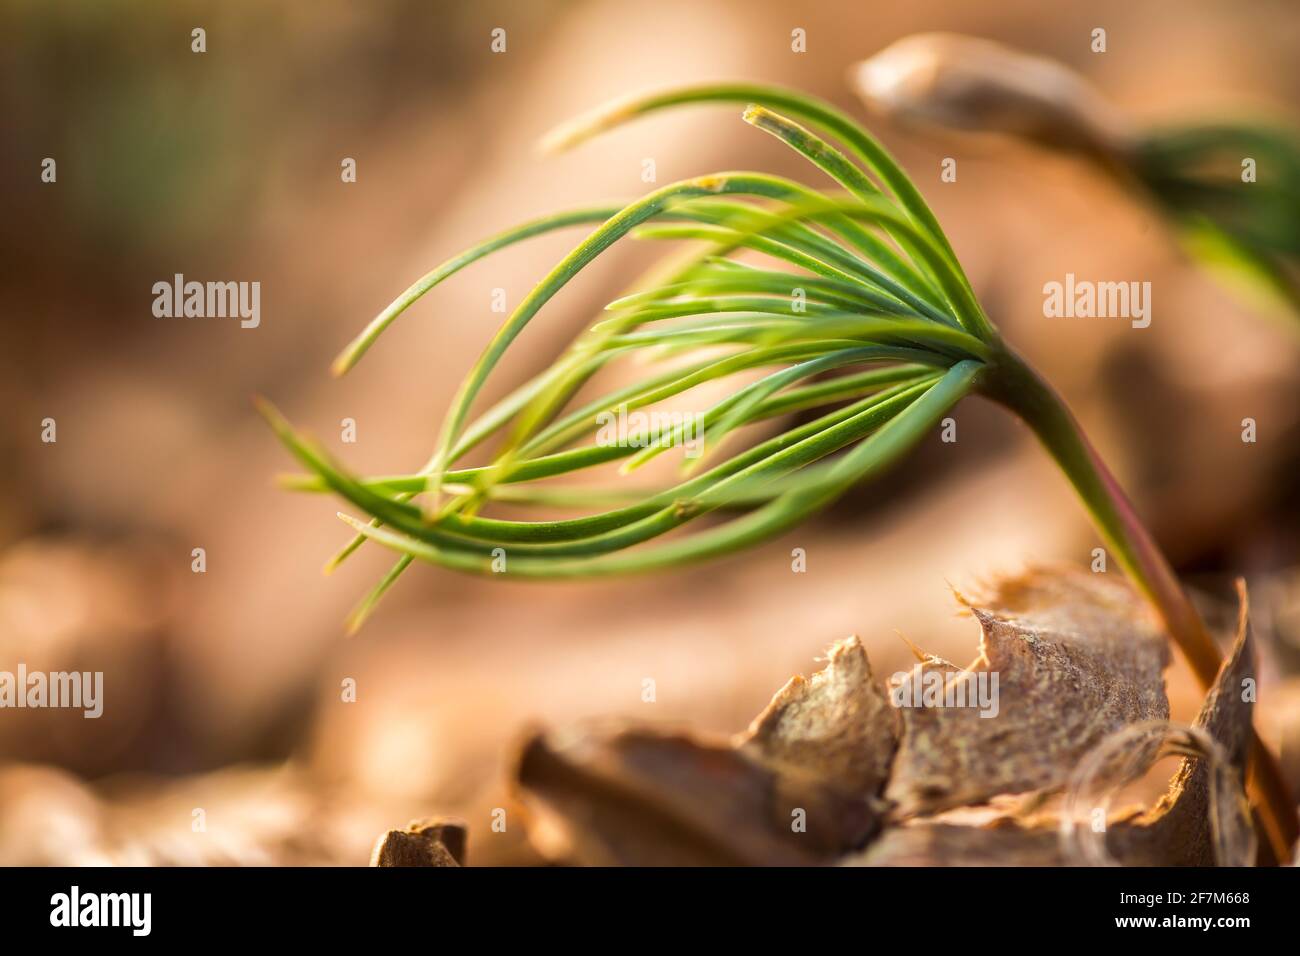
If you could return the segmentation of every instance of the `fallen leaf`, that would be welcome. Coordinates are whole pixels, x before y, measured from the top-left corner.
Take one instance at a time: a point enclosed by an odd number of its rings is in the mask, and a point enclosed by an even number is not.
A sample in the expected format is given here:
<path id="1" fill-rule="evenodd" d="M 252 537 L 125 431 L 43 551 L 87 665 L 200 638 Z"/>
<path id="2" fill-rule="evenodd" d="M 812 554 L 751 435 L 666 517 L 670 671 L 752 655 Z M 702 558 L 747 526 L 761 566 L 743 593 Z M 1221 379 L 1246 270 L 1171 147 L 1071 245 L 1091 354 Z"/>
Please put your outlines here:
<path id="1" fill-rule="evenodd" d="M 1134 818 L 1131 827 L 1118 834 L 1118 847 L 1110 851 L 1123 862 L 1133 865 L 1198 866 L 1226 865 L 1233 860 L 1220 859 L 1220 855 L 1253 859 L 1253 829 L 1243 791 L 1245 768 L 1252 738 L 1253 697 L 1243 693 L 1247 681 L 1255 681 L 1256 663 L 1244 590 L 1238 626 L 1233 646 L 1203 704 L 1193 726 L 1208 733 L 1218 745 L 1231 770 L 1221 778 L 1215 775 L 1207 757 L 1184 757 L 1167 793 L 1147 812 Z M 1217 840 L 1227 840 L 1227 847 L 1216 853 L 1216 825 L 1220 831 Z M 1251 849 L 1240 846 L 1244 840 Z"/>
<path id="2" fill-rule="evenodd" d="M 432 818 L 413 821 L 401 830 L 390 830 L 378 840 L 372 854 L 370 865 L 376 867 L 456 867 L 466 865 L 467 826 L 463 821 L 447 818 Z"/>
<path id="3" fill-rule="evenodd" d="M 829 665 L 808 679 L 798 675 L 790 679 L 744 733 L 737 738 L 735 743 L 772 768 L 790 770 L 795 768 L 815 775 L 830 785 L 857 796 L 875 796 L 887 779 L 897 743 L 897 718 L 887 696 L 875 680 L 865 651 L 856 636 L 833 645 L 828 654 Z"/>
<path id="4" fill-rule="evenodd" d="M 898 815 L 931 814 L 948 808 L 982 803 L 997 795 L 1060 788 L 1080 758 L 1116 729 L 1144 720 L 1169 717 L 1162 673 L 1170 660 L 1167 643 L 1145 603 L 1127 584 L 1079 569 L 1038 569 L 1000 581 L 980 603 L 965 602 L 981 626 L 980 666 L 952 680 L 971 680 L 982 671 L 997 677 L 996 714 L 985 717 L 977 707 L 901 706 L 903 730 L 886 796 L 896 804 Z M 961 674 L 951 664 L 935 659 L 917 665 L 910 679 L 920 681 L 926 673 Z"/>
<path id="5" fill-rule="evenodd" d="M 789 681 L 745 732 L 728 742 L 624 723 L 532 734 L 523 747 L 515 777 L 529 812 L 528 833 L 545 857 L 584 864 L 683 865 L 717 864 L 982 865 L 1059 865 L 1080 863 L 1074 844 L 1063 838 L 1060 812 L 1046 808 L 1051 794 L 1065 787 L 1079 764 L 1099 760 L 1127 734 L 1169 735 L 1184 752 L 1211 751 L 1221 766 L 1213 772 L 1205 759 L 1185 758 L 1166 796 L 1150 809 L 1136 808 L 1109 815 L 1105 837 L 1108 853 L 1125 864 L 1171 865 L 1222 862 L 1214 847 L 1251 839 L 1239 780 L 1250 735 L 1250 708 L 1240 691 L 1254 667 L 1243 606 L 1236 643 L 1192 730 L 1169 728 L 1163 673 L 1171 655 L 1144 601 L 1127 584 L 1079 570 L 1039 569 L 997 583 L 980 602 L 964 601 L 981 625 L 981 659 L 964 674 L 999 673 L 997 717 L 984 718 L 977 707 L 904 707 L 895 715 L 856 638 L 833 646 L 825 670 Z M 913 674 L 960 670 L 932 655 Z M 1145 770 L 1158 751 L 1134 763 Z M 1020 793 L 1017 812 L 1004 812 Z"/>
<path id="6" fill-rule="evenodd" d="M 530 832 L 545 855 L 587 864 L 686 865 L 714 864 L 803 865 L 828 861 L 867 840 L 880 825 L 879 793 L 894 745 L 893 717 L 856 637 L 832 647 L 827 667 L 808 680 L 798 676 L 788 683 L 744 733 L 730 743 L 624 724 L 532 735 L 524 745 L 517 769 L 518 785 L 531 810 Z"/>
<path id="7" fill-rule="evenodd" d="M 1010 817 L 1003 817 L 981 826 L 964 825 L 923 818 L 889 827 L 863 852 L 850 857 L 843 862 L 851 866 L 937 866 L 960 867 L 1011 866 L 1060 866 L 1062 861 L 1058 832 L 1055 826 L 1027 826 Z"/>
<path id="8" fill-rule="evenodd" d="M 1130 866 L 1211 866 L 1251 859 L 1254 840 L 1242 786 L 1251 737 L 1252 702 L 1243 694 L 1244 682 L 1255 677 L 1255 659 L 1249 634 L 1248 611 L 1244 596 L 1234 644 L 1202 706 L 1193 726 L 1211 736 L 1230 765 L 1228 774 L 1216 775 L 1205 757 L 1184 757 L 1166 792 L 1150 809 L 1128 809 L 1109 816 L 1104 837 L 1107 852 L 1116 862 Z M 1060 818 L 1051 812 L 1020 819 L 1006 815 L 978 825 L 961 825 L 942 818 L 918 818 L 887 827 L 867 849 L 848 858 L 844 863 L 857 866 L 1044 866 L 1077 865 L 1080 861 L 1061 837 Z M 1220 789 L 1212 801 L 1211 788 L 1218 780 L 1232 783 Z M 1216 843 L 1228 840 L 1225 851 L 1216 853 Z"/>

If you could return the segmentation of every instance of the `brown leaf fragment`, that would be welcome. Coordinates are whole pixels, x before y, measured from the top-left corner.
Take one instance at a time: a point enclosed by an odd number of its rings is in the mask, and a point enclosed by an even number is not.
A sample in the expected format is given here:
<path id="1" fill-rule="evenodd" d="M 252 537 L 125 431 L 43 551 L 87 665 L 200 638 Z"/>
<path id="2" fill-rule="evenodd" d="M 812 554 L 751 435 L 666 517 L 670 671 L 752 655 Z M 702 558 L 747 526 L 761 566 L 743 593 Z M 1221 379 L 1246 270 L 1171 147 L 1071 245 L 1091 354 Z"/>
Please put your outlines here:
<path id="1" fill-rule="evenodd" d="M 875 681 L 867 655 L 856 636 L 834 644 L 828 654 L 828 666 L 807 679 L 796 674 L 734 742 L 768 766 L 789 771 L 800 769 L 853 796 L 877 796 L 888 776 L 897 743 L 897 718 L 883 689 Z"/>
<path id="2" fill-rule="evenodd" d="M 532 830 L 546 855 L 588 865 L 804 865 L 827 861 L 870 834 L 876 825 L 876 814 L 866 801 L 847 799 L 803 772 L 782 773 L 721 742 L 704 741 L 688 735 L 626 725 L 532 736 L 523 747 L 516 778 L 533 816 Z"/>
<path id="3" fill-rule="evenodd" d="M 858 639 L 852 637 L 831 647 L 826 667 L 809 678 L 793 677 L 746 730 L 729 743 L 627 724 L 595 726 L 563 733 L 536 733 L 525 743 L 517 770 L 517 782 L 532 813 L 530 835 L 548 857 L 592 864 L 675 865 L 722 864 L 810 864 L 828 862 L 863 843 L 878 829 L 882 805 L 879 797 L 896 743 L 895 718 Z"/>
<path id="4" fill-rule="evenodd" d="M 1114 862 L 1130 866 L 1201 866 L 1224 865 L 1216 852 L 1215 813 L 1229 840 L 1250 833 L 1244 802 L 1238 799 L 1251 737 L 1251 698 L 1243 693 L 1256 670 L 1244 599 L 1235 642 L 1193 725 L 1209 734 L 1230 766 L 1234 787 L 1227 794 L 1220 789 L 1217 808 L 1210 791 L 1217 779 L 1206 757 L 1185 757 L 1171 781 L 1168 792 L 1149 809 L 1131 808 L 1110 813 L 1103 836 L 1107 853 Z M 855 866 L 1036 866 L 1079 865 L 1085 860 L 1061 838 L 1060 818 L 1054 810 L 1025 817 L 1001 816 L 973 825 L 953 821 L 960 810 L 937 817 L 915 818 L 887 827 L 865 850 L 847 857 L 842 863 Z"/>
<path id="5" fill-rule="evenodd" d="M 944 687 L 965 681 L 969 700 L 977 679 L 986 679 L 995 706 L 902 706 L 902 736 L 885 796 L 896 803 L 899 816 L 930 814 L 949 808 L 982 803 L 997 795 L 1060 788 L 1079 759 L 1109 734 L 1126 725 L 1147 719 L 1167 719 L 1168 707 L 1162 672 L 1171 660 L 1167 644 L 1144 600 L 1123 581 L 1075 568 L 1037 569 L 998 582 L 978 604 L 965 601 L 981 626 L 981 665 L 964 675 L 940 660 L 918 664 L 911 674 L 915 688 L 930 674 L 944 675 Z"/>
<path id="6" fill-rule="evenodd" d="M 456 867 L 465 865 L 467 844 L 467 825 L 462 821 L 449 818 L 431 818 L 413 821 L 401 830 L 391 830 L 378 839 L 369 864 L 376 867 Z"/>
<path id="7" fill-rule="evenodd" d="M 927 818 L 919 818 L 902 825 L 888 827 L 867 849 L 846 859 L 843 865 L 872 867 L 913 866 L 973 867 L 994 866 L 1058 866 L 1063 863 L 1056 826 L 1024 825 L 1009 817 L 1002 817 L 990 823 L 978 826 L 958 824 Z"/>
<path id="8" fill-rule="evenodd" d="M 1166 793 L 1148 812 L 1134 818 L 1131 826 L 1112 832 L 1107 842 L 1111 853 L 1127 865 L 1196 866 L 1226 865 L 1216 858 L 1213 822 L 1215 807 L 1211 792 L 1215 780 L 1207 757 L 1184 757 Z M 1256 662 L 1244 591 L 1235 642 L 1202 706 L 1193 726 L 1207 732 L 1220 748 L 1232 768 L 1232 776 L 1237 784 L 1242 785 L 1252 738 L 1253 695 L 1245 692 L 1256 680 Z M 1246 807 L 1233 804 L 1234 794 L 1219 792 L 1217 809 L 1220 824 L 1247 833 L 1250 823 L 1237 817 Z"/>
<path id="9" fill-rule="evenodd" d="M 544 856 L 587 865 L 732 865 L 764 861 L 786 864 L 807 862 L 796 849 L 775 841 L 766 823 L 771 781 L 756 766 L 725 747 L 699 743 L 690 737 L 627 726 L 535 735 L 524 744 L 516 776 L 532 815 L 530 830 L 540 841 Z"/>

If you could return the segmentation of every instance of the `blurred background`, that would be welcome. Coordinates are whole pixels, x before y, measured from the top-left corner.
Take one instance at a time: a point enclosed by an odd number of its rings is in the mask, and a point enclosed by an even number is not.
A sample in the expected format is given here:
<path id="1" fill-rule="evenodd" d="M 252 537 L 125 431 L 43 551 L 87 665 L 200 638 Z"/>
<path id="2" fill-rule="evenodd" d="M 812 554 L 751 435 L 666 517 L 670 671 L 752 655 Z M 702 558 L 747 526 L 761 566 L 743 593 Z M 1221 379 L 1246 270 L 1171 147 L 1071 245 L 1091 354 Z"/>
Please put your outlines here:
<path id="1" fill-rule="evenodd" d="M 472 267 L 410 309 L 346 379 L 330 378 L 329 360 L 382 306 L 435 264 L 475 240 L 545 211 L 643 193 L 642 158 L 654 158 L 660 183 L 725 168 L 765 168 L 821 185 L 782 147 L 722 107 L 655 116 L 560 157 L 539 157 L 533 143 L 553 124 L 615 95 L 683 81 L 745 78 L 799 87 L 864 117 L 844 79 L 849 66 L 909 32 L 947 29 L 995 39 L 1064 61 L 1139 123 L 1260 113 L 1296 123 L 1300 11 L 1290 2 L 1183 2 L 977 5 L 931 0 L 896 5 L 748 0 L 223 3 L 117 4 L 5 0 L 0 65 L 3 313 L 0 332 L 0 669 L 104 671 L 104 717 L 57 710 L 0 710 L 0 863 L 363 863 L 380 831 L 435 812 L 468 819 L 472 863 L 534 861 L 520 826 L 490 832 L 492 809 L 514 807 L 505 774 L 523 728 L 612 714 L 727 733 L 739 731 L 793 672 L 811 672 L 830 641 L 858 633 L 882 676 L 908 664 L 907 639 L 954 661 L 972 658 L 979 633 L 947 590 L 1043 559 L 1087 563 L 1098 540 L 1055 467 L 1005 413 L 972 399 L 960 407 L 958 443 L 929 442 L 901 468 L 783 539 L 704 569 L 623 582 L 541 585 L 472 579 L 429 567 L 411 568 L 358 638 L 344 637 L 343 617 L 392 561 L 368 547 L 328 578 L 320 566 L 347 539 L 330 500 L 278 491 L 273 476 L 293 466 L 249 403 L 263 393 L 361 473 L 408 471 L 425 461 L 456 385 L 502 319 L 489 308 L 494 287 L 515 304 L 578 236 L 546 236 Z M 991 317 L 1068 399 L 1180 570 L 1218 611 L 1236 574 L 1250 581 L 1266 669 L 1257 719 L 1300 786 L 1300 338 L 1285 318 L 1242 304 L 1187 261 L 1154 211 L 1077 161 L 1007 144 L 935 142 L 869 119 L 935 208 Z M 543 311 L 491 384 L 493 397 L 540 368 L 653 258 L 654 249 L 623 242 Z M 1124 322 L 1043 320 L 1042 285 L 1065 275 L 1153 282 L 1154 323 L 1138 334 Z M 154 318 L 152 285 L 173 277 L 261 282 L 261 324 Z M 1190 718 L 1200 697 L 1179 663 L 1168 674 L 1174 717 Z M 958 183 L 939 183 L 942 157 L 958 157 Z M 1090 53 L 1089 32 L 1105 27 L 1109 51 Z M 791 574 L 791 548 L 807 550 L 807 574 Z M 1258 443 L 1239 440 L 1245 416 L 1258 419 Z M 57 159 L 57 183 L 40 182 L 43 158 Z M 356 420 L 357 443 L 340 442 L 341 419 Z M 508 31 L 504 55 L 489 50 L 494 27 Z M 191 53 L 193 28 L 206 29 L 207 53 Z M 807 53 L 791 52 L 792 29 L 807 31 Z M 343 158 L 356 159 L 356 183 L 340 182 Z M 57 443 L 41 442 L 44 418 L 57 421 Z M 192 549 L 206 549 L 206 572 L 191 572 Z M 642 679 L 656 681 L 656 702 L 642 702 Z"/>

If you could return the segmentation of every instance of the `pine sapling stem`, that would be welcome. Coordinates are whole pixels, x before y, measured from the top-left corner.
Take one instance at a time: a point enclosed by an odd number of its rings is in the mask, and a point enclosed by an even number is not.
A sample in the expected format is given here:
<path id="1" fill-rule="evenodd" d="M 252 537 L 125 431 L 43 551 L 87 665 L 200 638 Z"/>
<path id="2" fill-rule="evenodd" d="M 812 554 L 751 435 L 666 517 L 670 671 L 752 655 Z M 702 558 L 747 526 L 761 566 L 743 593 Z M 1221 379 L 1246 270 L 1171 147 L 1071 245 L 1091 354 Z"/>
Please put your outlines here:
<path id="1" fill-rule="evenodd" d="M 1119 484 L 1099 456 L 1060 396 L 1014 352 L 1004 345 L 996 360 L 985 370 L 980 383 L 984 395 L 1006 406 L 1027 423 L 1067 476 L 1093 518 L 1105 542 L 1142 593 L 1151 601 L 1171 638 L 1181 650 L 1203 690 L 1213 686 L 1223 659 L 1221 652 L 1160 549 L 1140 519 Z M 1264 832 L 1276 858 L 1285 863 L 1300 832 L 1295 806 L 1276 762 L 1254 730 L 1249 789 L 1259 809 Z"/>

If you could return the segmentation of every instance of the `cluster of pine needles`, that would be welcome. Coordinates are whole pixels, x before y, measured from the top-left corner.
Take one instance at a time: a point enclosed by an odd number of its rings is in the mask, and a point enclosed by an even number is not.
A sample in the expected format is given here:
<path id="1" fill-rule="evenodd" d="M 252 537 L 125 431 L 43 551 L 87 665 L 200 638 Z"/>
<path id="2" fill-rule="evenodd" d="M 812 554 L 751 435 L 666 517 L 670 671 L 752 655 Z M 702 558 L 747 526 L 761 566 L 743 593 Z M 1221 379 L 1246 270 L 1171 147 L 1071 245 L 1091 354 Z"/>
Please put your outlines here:
<path id="1" fill-rule="evenodd" d="M 823 191 L 764 172 L 723 172 L 666 185 L 629 204 L 592 207 L 548 215 L 497 235 L 438 266 L 395 300 L 338 356 L 335 373 L 348 371 L 407 307 L 462 268 L 514 243 L 558 229 L 587 224 L 596 226 L 522 300 L 466 375 L 427 464 L 410 474 L 357 477 L 262 403 L 278 434 L 311 474 L 286 478 L 290 488 L 337 493 L 365 517 L 339 514 L 357 532 L 331 566 L 369 539 L 400 553 L 399 562 L 352 615 L 356 627 L 414 558 L 462 571 L 556 578 L 648 571 L 728 553 L 787 530 L 906 453 L 967 392 L 1000 344 L 940 226 L 906 174 L 868 132 L 840 111 L 798 94 L 760 86 L 732 85 L 688 89 L 622 102 L 555 132 L 549 145 L 567 146 L 636 115 L 689 102 L 745 105 L 744 121 L 784 142 L 831 181 Z M 557 292 L 614 243 L 624 238 L 696 241 L 631 294 L 617 300 L 544 371 L 471 420 L 470 412 L 503 353 Z M 667 488 L 637 489 L 621 476 L 663 453 L 681 450 L 688 429 L 669 430 L 650 443 L 593 441 L 602 414 L 640 410 L 731 378 L 725 396 L 700 412 L 705 453 L 684 460 L 679 482 Z M 603 510 L 560 519 L 510 520 L 487 516 L 493 503 L 546 508 L 607 505 Z M 613 462 L 622 463 L 614 482 L 579 487 L 547 480 Z M 636 383 L 588 395 L 597 374 L 617 361 L 632 367 Z M 729 439 L 747 425 L 779 419 L 787 426 L 750 445 Z M 463 458 L 494 441 L 488 463 L 465 468 Z M 720 517 L 693 533 L 665 536 L 710 514 Z"/>

